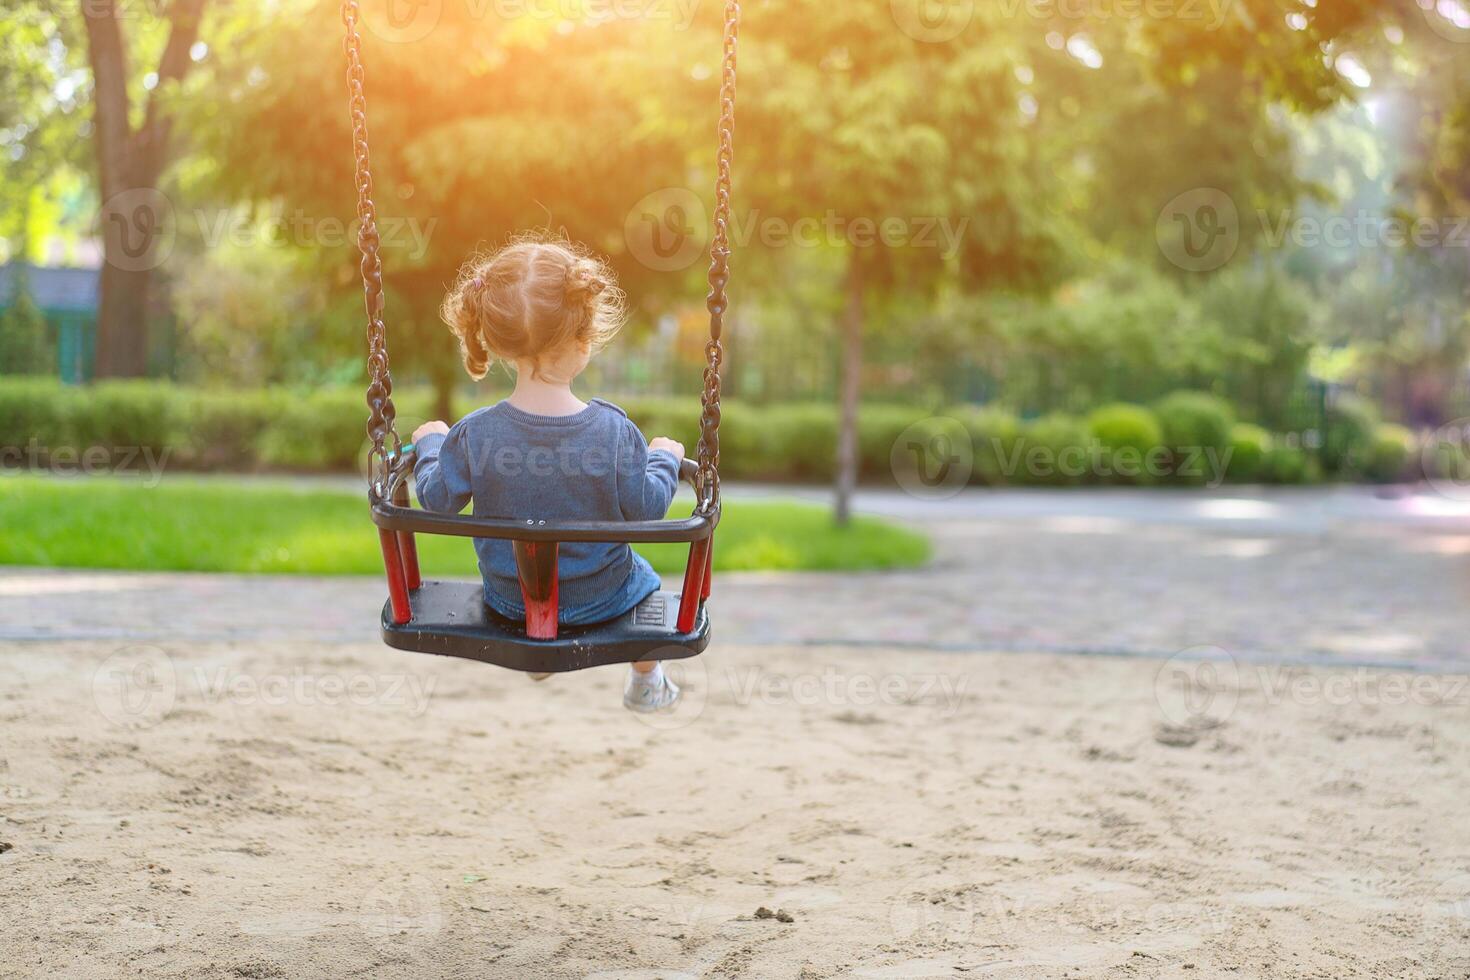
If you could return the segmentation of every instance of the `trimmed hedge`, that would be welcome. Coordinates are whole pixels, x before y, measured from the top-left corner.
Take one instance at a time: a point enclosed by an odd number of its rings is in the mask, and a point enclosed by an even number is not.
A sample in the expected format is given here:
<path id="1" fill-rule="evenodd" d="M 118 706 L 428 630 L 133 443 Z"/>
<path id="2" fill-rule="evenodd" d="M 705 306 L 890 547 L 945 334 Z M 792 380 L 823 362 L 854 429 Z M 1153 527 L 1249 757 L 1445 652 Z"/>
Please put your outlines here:
<path id="1" fill-rule="evenodd" d="M 1231 455 L 1227 470 L 1227 477 L 1233 482 L 1252 482 L 1263 478 L 1266 457 L 1272 451 L 1274 443 L 1271 434 L 1258 426 L 1239 422 L 1231 430 Z"/>
<path id="2" fill-rule="evenodd" d="M 1369 480 L 1378 483 L 1391 483 L 1408 479 L 1411 459 L 1415 454 L 1418 445 L 1412 433 L 1404 427 L 1391 424 L 1380 424 L 1375 429 L 1372 442 L 1367 452 L 1362 474 Z"/>
<path id="3" fill-rule="evenodd" d="M 1211 459 L 1222 462 L 1231 445 L 1234 414 L 1230 406 L 1222 400 L 1205 392 L 1179 391 L 1166 396 L 1155 404 L 1154 409 L 1163 432 L 1163 442 L 1172 457 L 1172 475 L 1177 481 L 1194 484 L 1204 483 L 1219 475 L 1213 472 Z"/>
<path id="4" fill-rule="evenodd" d="M 1060 413 L 1026 421 L 1001 408 L 960 405 L 932 412 L 910 406 L 871 404 L 860 409 L 858 441 L 860 473 L 868 480 L 891 481 L 893 445 L 913 427 L 921 440 L 966 430 L 973 450 L 972 484 L 999 485 L 1148 484 L 1160 476 L 1188 483 L 1216 482 L 1218 466 L 1228 460 L 1227 478 L 1234 482 L 1302 483 L 1321 478 L 1317 459 L 1288 438 L 1278 438 L 1255 426 L 1233 423 L 1231 409 L 1209 394 L 1177 391 L 1150 408 L 1129 404 L 1106 405 L 1083 418 Z M 115 465 L 146 451 L 169 467 L 198 470 L 354 471 L 366 452 L 364 397 L 357 389 L 331 388 L 305 392 L 277 388 L 242 391 L 188 388 L 147 381 L 107 382 L 76 388 L 47 379 L 6 378 L 0 385 L 0 448 L 36 446 L 43 460 L 47 449 L 102 447 Z M 838 416 L 833 404 L 754 405 L 726 400 L 720 429 L 722 473 L 733 480 L 826 481 L 835 469 Z M 1374 425 L 1365 444 L 1359 422 L 1367 416 L 1354 407 L 1338 410 L 1337 420 L 1355 412 L 1331 444 L 1342 474 L 1383 481 L 1405 478 L 1418 455 L 1414 436 L 1399 426 Z M 683 442 L 692 455 L 699 441 L 697 398 L 619 398 L 618 402 L 648 436 L 665 435 Z M 402 438 L 429 417 L 434 398 L 426 388 L 406 388 L 394 392 Z M 454 407 L 460 416 L 476 407 L 467 399 Z"/>
<path id="5" fill-rule="evenodd" d="M 1152 482 L 1154 475 L 1148 467 L 1149 458 L 1164 442 L 1162 428 L 1156 416 L 1145 407 L 1129 404 L 1112 404 L 1095 410 L 1089 418 L 1090 435 L 1099 442 L 1108 471 L 1117 481 L 1144 484 Z"/>

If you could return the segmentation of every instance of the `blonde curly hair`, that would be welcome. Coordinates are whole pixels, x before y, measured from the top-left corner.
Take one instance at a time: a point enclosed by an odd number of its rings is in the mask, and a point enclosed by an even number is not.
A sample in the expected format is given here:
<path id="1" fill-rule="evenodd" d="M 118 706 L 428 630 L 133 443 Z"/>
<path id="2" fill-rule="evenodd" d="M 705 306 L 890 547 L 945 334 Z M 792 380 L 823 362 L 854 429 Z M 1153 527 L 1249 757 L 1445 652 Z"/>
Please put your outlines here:
<path id="1" fill-rule="evenodd" d="M 458 340 L 465 369 L 477 381 L 486 375 L 494 357 L 507 362 L 530 362 L 534 377 L 544 355 L 560 353 L 575 344 L 595 352 L 611 340 L 626 320 L 625 298 L 607 264 L 582 247 L 569 242 L 522 239 L 466 262 L 441 307 L 441 316 Z"/>

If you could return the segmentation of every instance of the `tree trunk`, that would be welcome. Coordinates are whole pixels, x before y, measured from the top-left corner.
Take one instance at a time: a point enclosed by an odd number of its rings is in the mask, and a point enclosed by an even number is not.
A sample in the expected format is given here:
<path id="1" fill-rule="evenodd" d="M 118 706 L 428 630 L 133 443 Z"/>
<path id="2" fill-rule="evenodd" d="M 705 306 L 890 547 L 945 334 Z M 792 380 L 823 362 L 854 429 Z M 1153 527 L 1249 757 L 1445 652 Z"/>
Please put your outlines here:
<path id="1" fill-rule="evenodd" d="M 141 377 L 147 372 L 147 309 L 150 283 L 148 271 L 129 271 L 108 260 L 101 270 L 95 376 L 100 377 Z"/>
<path id="2" fill-rule="evenodd" d="M 140 129 L 134 134 L 129 119 L 127 55 L 115 0 L 83 0 L 83 17 L 88 37 L 88 51 L 94 82 L 94 126 L 99 178 L 104 265 L 101 276 L 96 359 L 97 377 L 142 376 L 147 366 L 147 309 L 151 272 L 161 253 L 150 252 L 170 210 L 155 188 L 167 160 L 172 123 L 158 100 L 160 91 L 184 77 L 192 62 L 190 51 L 198 36 L 204 0 L 181 0 L 170 7 L 171 30 Z"/>
<path id="3" fill-rule="evenodd" d="M 862 359 L 862 340 L 864 321 L 864 293 L 859 256 L 855 251 L 850 257 L 847 281 L 847 306 L 843 317 L 840 390 L 840 413 L 837 452 L 837 466 L 834 516 L 837 526 L 847 526 L 851 518 L 851 505 L 857 482 L 858 468 L 858 421 Z"/>

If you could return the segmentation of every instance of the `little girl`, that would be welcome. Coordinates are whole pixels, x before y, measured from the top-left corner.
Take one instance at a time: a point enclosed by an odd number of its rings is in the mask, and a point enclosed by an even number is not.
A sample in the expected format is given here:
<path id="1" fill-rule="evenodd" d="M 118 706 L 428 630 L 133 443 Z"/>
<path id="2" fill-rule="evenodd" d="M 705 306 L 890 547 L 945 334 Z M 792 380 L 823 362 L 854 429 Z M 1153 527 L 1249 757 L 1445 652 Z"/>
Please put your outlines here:
<path id="1" fill-rule="evenodd" d="M 424 509 L 457 514 L 471 500 L 475 516 L 566 521 L 655 520 L 664 518 L 675 491 L 685 447 L 670 438 L 648 441 L 620 408 L 604 400 L 579 401 L 570 384 L 623 324 L 624 301 L 607 266 L 578 247 L 557 242 L 521 241 L 466 264 L 440 312 L 459 342 L 464 365 L 472 379 L 483 379 L 493 357 L 515 366 L 516 384 L 508 399 L 470 413 L 451 428 L 441 421 L 427 422 L 412 433 L 418 454 L 415 490 Z M 601 622 L 624 614 L 662 586 L 658 575 L 627 544 L 568 542 L 559 547 L 559 622 L 569 625 Z M 510 541 L 475 539 L 486 602 L 496 613 L 517 620 L 525 614 Z M 643 713 L 673 706 L 680 692 L 656 661 L 632 664 L 623 704 Z"/>

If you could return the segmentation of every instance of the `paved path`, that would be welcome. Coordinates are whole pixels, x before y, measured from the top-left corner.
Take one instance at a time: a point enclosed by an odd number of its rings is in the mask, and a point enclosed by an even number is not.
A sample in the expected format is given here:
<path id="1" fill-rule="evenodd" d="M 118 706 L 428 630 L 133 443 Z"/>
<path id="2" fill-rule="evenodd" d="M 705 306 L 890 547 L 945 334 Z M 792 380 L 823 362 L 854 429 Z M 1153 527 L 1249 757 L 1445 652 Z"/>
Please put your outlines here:
<path id="1" fill-rule="evenodd" d="M 931 567 L 908 572 L 858 574 L 729 574 L 717 576 L 714 605 L 718 641 L 743 644 L 836 644 L 896 648 L 1084 652 L 1166 657 L 1197 646 L 1221 647 L 1241 659 L 1296 663 L 1327 662 L 1465 671 L 1470 662 L 1470 505 L 1419 494 L 1384 500 L 1357 488 L 1262 494 L 1170 492 L 968 492 L 943 503 L 922 502 L 894 493 L 864 493 L 860 509 L 908 520 L 934 535 L 938 553 Z M 82 639 L 360 642 L 373 636 L 384 587 L 376 580 L 89 572 L 0 569 L 0 640 Z M 776 491 L 742 486 L 731 495 L 753 497 Z M 821 490 L 796 493 L 823 500 Z"/>

